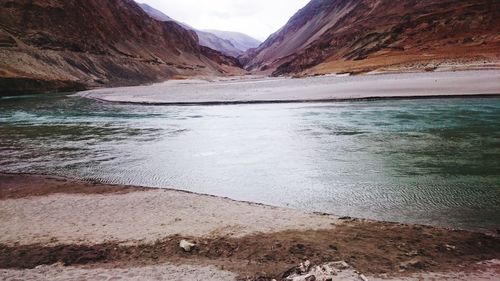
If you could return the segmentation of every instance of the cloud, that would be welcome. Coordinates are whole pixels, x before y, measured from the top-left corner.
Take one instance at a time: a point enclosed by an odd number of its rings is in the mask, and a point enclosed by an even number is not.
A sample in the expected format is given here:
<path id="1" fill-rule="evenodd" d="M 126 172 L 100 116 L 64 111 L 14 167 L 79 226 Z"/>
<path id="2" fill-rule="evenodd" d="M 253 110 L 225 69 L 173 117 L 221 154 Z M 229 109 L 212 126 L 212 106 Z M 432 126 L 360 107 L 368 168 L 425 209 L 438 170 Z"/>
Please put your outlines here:
<path id="1" fill-rule="evenodd" d="M 204 0 L 139 0 L 139 2 L 146 3 L 173 18 L 199 29 L 213 29 L 242 32 L 261 40 L 265 39 L 271 34 L 283 26 L 289 19 L 294 14 L 301 8 L 307 4 L 310 0 Z"/>

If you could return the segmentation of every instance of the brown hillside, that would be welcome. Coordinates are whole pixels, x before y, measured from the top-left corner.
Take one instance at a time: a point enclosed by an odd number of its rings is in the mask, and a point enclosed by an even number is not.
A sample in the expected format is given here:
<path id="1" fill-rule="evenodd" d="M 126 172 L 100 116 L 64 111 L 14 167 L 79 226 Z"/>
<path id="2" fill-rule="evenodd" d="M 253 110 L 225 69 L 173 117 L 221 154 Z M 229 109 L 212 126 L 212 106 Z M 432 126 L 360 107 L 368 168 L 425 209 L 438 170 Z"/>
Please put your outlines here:
<path id="1" fill-rule="evenodd" d="M 290 19 L 286 25 L 262 44 L 259 48 L 248 53 L 242 58 L 247 69 L 268 71 L 276 75 L 301 73 L 306 74 L 350 71 L 359 72 L 395 67 L 426 67 L 448 61 L 459 63 L 491 61 L 498 62 L 500 55 L 500 0 L 403 0 L 399 1 L 385 0 L 313 0 Z"/>
<path id="2" fill-rule="evenodd" d="M 72 90 L 100 86 L 130 85 L 163 80 L 176 75 L 219 75 L 224 70 L 203 54 L 198 43 L 197 35 L 173 22 L 161 22 L 151 18 L 133 0 L 0 0 L 0 82 L 3 94 L 38 92 L 45 90 Z"/>

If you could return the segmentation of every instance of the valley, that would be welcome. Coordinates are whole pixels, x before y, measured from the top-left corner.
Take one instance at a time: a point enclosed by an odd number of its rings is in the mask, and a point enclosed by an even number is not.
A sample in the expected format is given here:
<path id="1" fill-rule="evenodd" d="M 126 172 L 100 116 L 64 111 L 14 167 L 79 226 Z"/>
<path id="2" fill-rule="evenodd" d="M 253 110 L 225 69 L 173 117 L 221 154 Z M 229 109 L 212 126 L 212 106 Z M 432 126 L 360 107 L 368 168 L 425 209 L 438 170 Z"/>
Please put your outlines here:
<path id="1" fill-rule="evenodd" d="M 419 280 L 498 281 L 500 273 L 500 0 L 238 0 L 184 1 L 131 0 L 0 0 L 0 279 L 8 281 L 122 280 L 285 281 L 415 281 Z"/>

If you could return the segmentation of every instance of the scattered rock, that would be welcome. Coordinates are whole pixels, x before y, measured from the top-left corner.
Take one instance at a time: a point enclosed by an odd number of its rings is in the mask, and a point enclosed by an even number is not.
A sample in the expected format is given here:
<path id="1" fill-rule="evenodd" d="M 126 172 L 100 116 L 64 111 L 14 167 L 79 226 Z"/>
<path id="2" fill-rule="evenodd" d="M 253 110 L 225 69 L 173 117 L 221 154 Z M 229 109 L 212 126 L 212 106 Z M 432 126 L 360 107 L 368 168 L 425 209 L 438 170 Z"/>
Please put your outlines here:
<path id="1" fill-rule="evenodd" d="M 337 268 L 341 270 L 349 269 L 350 267 L 350 265 L 344 261 L 340 261 L 338 262 L 330 263 L 333 265 Z"/>
<path id="2" fill-rule="evenodd" d="M 308 272 L 310 270 L 311 264 L 309 260 L 306 261 L 299 266 L 300 272 L 303 273 Z"/>
<path id="3" fill-rule="evenodd" d="M 446 249 L 446 250 L 451 251 L 456 250 L 456 246 L 446 244 L 444 245 Z"/>
<path id="4" fill-rule="evenodd" d="M 305 281 L 316 281 L 316 277 L 313 275 L 310 276 L 306 278 L 305 277 Z"/>
<path id="5" fill-rule="evenodd" d="M 307 261 L 296 267 L 289 270 L 283 274 L 283 280 L 288 281 L 335 281 L 339 280 L 346 281 L 367 281 L 368 279 L 364 276 L 360 274 L 344 261 L 334 262 L 328 263 L 321 265 L 316 266 L 312 266 L 310 262 Z"/>
<path id="6" fill-rule="evenodd" d="M 282 274 L 282 278 L 284 279 L 290 276 L 297 275 L 297 274 L 301 274 L 301 273 L 298 267 L 294 266 L 296 267 L 293 267 L 287 270 Z"/>
<path id="7" fill-rule="evenodd" d="M 399 265 L 401 269 L 406 269 L 404 270 L 411 268 L 423 269 L 425 266 L 425 262 L 419 256 L 408 261 L 400 263 L 400 265 Z"/>
<path id="8" fill-rule="evenodd" d="M 419 252 L 416 250 L 412 251 L 405 254 L 410 257 L 418 256 Z"/>
<path id="9" fill-rule="evenodd" d="M 331 216 L 331 214 L 323 212 L 314 212 L 314 214 L 321 216 Z"/>
<path id="10" fill-rule="evenodd" d="M 187 241 L 188 240 L 181 240 L 179 244 L 180 248 L 181 248 L 186 252 L 191 252 L 192 250 L 196 245 L 195 243 Z"/>
<path id="11" fill-rule="evenodd" d="M 44 274 L 47 272 L 52 271 L 56 271 L 61 272 L 65 266 L 64 263 L 60 262 L 55 263 L 50 265 L 40 265 L 35 267 L 35 270 L 39 273 Z"/>

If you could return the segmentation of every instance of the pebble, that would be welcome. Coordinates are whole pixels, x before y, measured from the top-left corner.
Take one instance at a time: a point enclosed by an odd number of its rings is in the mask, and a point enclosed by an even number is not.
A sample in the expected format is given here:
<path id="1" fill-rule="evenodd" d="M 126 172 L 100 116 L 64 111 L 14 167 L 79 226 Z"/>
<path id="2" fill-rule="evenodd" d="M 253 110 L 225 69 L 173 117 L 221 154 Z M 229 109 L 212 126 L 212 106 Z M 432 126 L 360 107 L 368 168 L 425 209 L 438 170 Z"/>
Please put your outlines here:
<path id="1" fill-rule="evenodd" d="M 186 252 L 191 252 L 192 250 L 196 245 L 195 243 L 185 240 L 181 240 L 179 244 L 180 248 L 181 248 Z"/>

